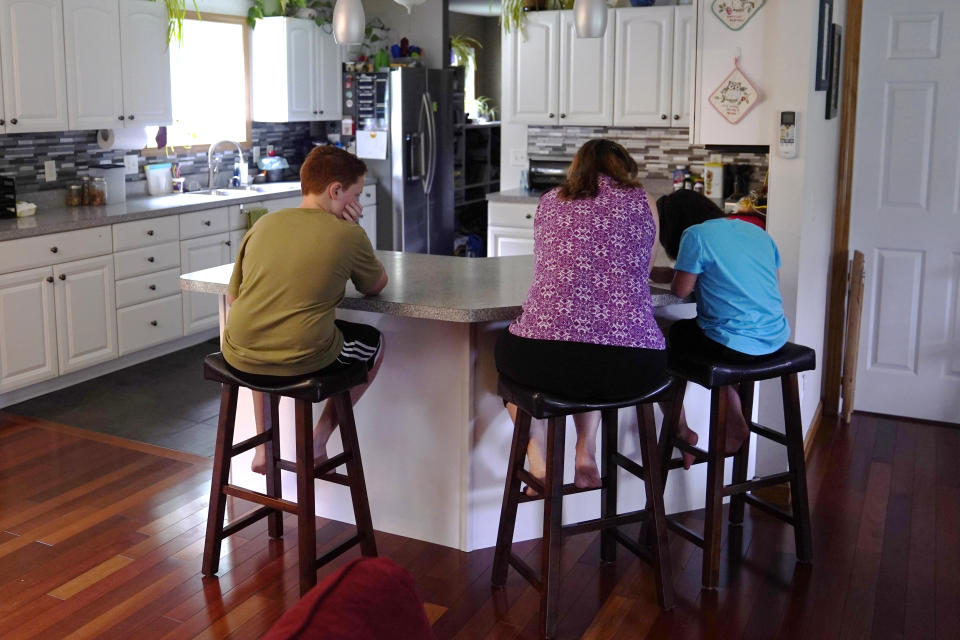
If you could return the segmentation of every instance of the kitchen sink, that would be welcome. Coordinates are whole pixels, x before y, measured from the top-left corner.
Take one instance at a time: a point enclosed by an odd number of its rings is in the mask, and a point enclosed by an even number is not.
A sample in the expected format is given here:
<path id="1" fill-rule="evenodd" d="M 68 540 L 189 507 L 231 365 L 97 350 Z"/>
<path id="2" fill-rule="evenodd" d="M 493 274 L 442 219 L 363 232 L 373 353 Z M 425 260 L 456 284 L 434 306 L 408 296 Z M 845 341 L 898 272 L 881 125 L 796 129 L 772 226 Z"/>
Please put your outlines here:
<path id="1" fill-rule="evenodd" d="M 230 188 L 219 188 L 187 192 L 189 193 L 203 195 L 226 196 L 240 196 L 255 193 L 263 193 L 267 190 L 260 186 L 255 185 L 251 186 Z"/>

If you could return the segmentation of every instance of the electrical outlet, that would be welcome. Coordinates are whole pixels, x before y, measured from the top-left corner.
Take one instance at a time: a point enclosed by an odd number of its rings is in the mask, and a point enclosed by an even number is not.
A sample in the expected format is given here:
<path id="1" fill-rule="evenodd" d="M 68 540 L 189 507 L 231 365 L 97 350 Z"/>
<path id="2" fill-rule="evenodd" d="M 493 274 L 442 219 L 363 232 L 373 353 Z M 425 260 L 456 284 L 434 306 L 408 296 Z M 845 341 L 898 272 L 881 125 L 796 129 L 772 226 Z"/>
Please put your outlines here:
<path id="1" fill-rule="evenodd" d="M 57 177 L 57 173 L 56 164 L 55 160 L 48 160 L 44 162 L 44 178 L 46 182 L 56 181 Z"/>
<path id="2" fill-rule="evenodd" d="M 123 156 L 124 162 L 125 174 L 137 174 L 139 170 L 138 165 L 139 156 L 136 154 L 128 154 Z"/>
<path id="3" fill-rule="evenodd" d="M 522 166 L 526 164 L 528 160 L 526 149 L 520 148 L 513 148 L 511 158 L 513 164 Z"/>

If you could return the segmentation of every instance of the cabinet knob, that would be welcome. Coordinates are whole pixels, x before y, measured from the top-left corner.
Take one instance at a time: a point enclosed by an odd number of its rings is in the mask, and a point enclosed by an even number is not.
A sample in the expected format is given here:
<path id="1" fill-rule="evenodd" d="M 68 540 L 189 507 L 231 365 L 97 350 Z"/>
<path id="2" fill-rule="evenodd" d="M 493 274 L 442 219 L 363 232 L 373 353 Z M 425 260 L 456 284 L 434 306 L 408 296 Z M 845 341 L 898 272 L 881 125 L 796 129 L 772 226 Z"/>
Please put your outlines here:
<path id="1" fill-rule="evenodd" d="M 16 118 L 12 118 L 10 121 L 10 122 L 12 125 L 16 125 L 18 123 L 18 119 Z"/>
<path id="2" fill-rule="evenodd" d="M 158 322 L 155 320 L 154 320 L 150 322 L 150 325 L 155 327 L 158 326 Z"/>
<path id="3" fill-rule="evenodd" d="M 211 226 L 212 222 L 207 220 L 205 220 L 204 222 L 203 220 L 203 225 L 208 226 L 208 227 Z"/>
<path id="4" fill-rule="evenodd" d="M 0 119 L 0 126 L 6 125 L 5 124 L 5 119 L 1 118 Z"/>
<path id="5" fill-rule="evenodd" d="M 55 254 L 58 253 L 58 247 L 55 246 L 50 248 L 50 252 Z"/>
<path id="6" fill-rule="evenodd" d="M 230 240 L 226 240 L 228 241 L 225 241 L 225 245 L 228 246 L 232 246 L 232 244 Z"/>
<path id="7" fill-rule="evenodd" d="M 565 118 L 568 116 L 564 113 L 561 113 L 560 116 L 561 118 Z"/>
<path id="8" fill-rule="evenodd" d="M 533 217 L 532 214 L 526 214 L 526 219 L 531 219 Z"/>
<path id="9" fill-rule="evenodd" d="M 154 230 L 151 229 L 146 231 L 146 235 L 151 236 L 155 235 L 154 234 Z"/>
<path id="10" fill-rule="evenodd" d="M 128 120 L 134 120 L 134 115 L 132 114 L 128 116 Z"/>
<path id="11" fill-rule="evenodd" d="M 155 258 L 152 256 L 151 256 L 147 258 L 147 261 L 151 263 L 155 262 Z"/>
<path id="12" fill-rule="evenodd" d="M 158 288 L 157 287 L 155 284 L 152 284 L 148 286 L 149 290 L 154 291 Z"/>
<path id="13" fill-rule="evenodd" d="M 662 114 L 661 117 L 662 120 L 667 120 L 668 118 L 669 117 L 665 114 Z"/>
<path id="14" fill-rule="evenodd" d="M 548 118 L 552 118 L 551 119 L 555 117 L 555 114 L 551 113 L 549 113 L 548 116 Z"/>
<path id="15" fill-rule="evenodd" d="M 319 114 L 323 114 L 324 112 L 324 110 L 319 110 Z"/>
<path id="16" fill-rule="evenodd" d="M 674 120 L 678 120 L 680 119 L 680 115 L 678 114 L 674 114 L 673 118 Z"/>
<path id="17" fill-rule="evenodd" d="M 46 279 L 46 282 L 51 283 L 55 282 L 54 281 L 54 279 L 52 276 L 48 276 Z"/>
<path id="18" fill-rule="evenodd" d="M 61 281 L 65 281 L 66 279 L 66 274 L 61 273 L 59 276 L 58 276 Z"/>
<path id="19" fill-rule="evenodd" d="M 126 118 L 122 115 L 119 115 L 118 118 L 118 120 L 122 121 Z"/>

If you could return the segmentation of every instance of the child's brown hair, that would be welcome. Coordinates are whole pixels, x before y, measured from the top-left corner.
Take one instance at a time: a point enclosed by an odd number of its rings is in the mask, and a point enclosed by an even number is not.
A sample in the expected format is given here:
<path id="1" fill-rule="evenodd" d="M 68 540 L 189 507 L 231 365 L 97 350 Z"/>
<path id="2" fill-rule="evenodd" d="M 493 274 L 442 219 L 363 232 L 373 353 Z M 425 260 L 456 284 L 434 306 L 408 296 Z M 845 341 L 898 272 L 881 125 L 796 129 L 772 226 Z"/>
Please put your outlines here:
<path id="1" fill-rule="evenodd" d="M 300 172 L 301 190 L 303 195 L 315 194 L 319 195 L 323 193 L 331 183 L 340 182 L 344 189 L 354 184 L 366 174 L 367 170 L 366 164 L 354 155 L 340 148 L 329 146 L 315 147 L 308 155 L 301 168 Z"/>

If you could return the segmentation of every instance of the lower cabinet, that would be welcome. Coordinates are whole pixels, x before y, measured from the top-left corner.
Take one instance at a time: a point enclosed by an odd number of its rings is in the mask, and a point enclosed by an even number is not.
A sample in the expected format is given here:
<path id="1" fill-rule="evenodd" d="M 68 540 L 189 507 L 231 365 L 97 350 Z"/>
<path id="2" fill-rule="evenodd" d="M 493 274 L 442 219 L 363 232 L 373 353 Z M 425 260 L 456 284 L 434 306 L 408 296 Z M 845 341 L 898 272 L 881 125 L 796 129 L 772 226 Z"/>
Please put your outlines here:
<path id="1" fill-rule="evenodd" d="M 181 295 L 177 294 L 155 300 L 138 304 L 118 310 L 117 317 L 119 340 L 119 356 L 178 338 L 183 336 Z"/>
<path id="2" fill-rule="evenodd" d="M 61 374 L 88 367 L 117 357 L 116 314 L 113 259 L 110 255 L 53 266 L 59 369 Z"/>
<path id="3" fill-rule="evenodd" d="M 225 264 L 231 262 L 231 236 L 228 232 L 181 241 L 180 246 L 181 273 L 188 273 Z M 192 292 L 184 292 L 182 313 L 183 321 L 183 334 L 187 335 L 218 326 L 218 297 L 208 294 Z"/>
<path id="4" fill-rule="evenodd" d="M 488 257 L 499 257 L 525 255 L 533 255 L 534 249 L 533 229 L 513 227 L 488 226 Z"/>
<path id="5" fill-rule="evenodd" d="M 51 267 L 45 267 L 0 275 L 0 393 L 58 376 L 56 317 L 55 312 L 53 271 Z"/>

